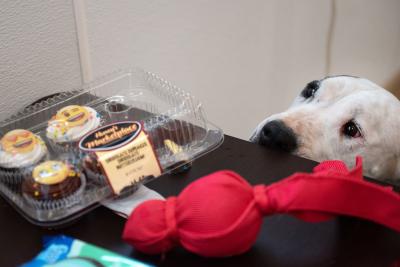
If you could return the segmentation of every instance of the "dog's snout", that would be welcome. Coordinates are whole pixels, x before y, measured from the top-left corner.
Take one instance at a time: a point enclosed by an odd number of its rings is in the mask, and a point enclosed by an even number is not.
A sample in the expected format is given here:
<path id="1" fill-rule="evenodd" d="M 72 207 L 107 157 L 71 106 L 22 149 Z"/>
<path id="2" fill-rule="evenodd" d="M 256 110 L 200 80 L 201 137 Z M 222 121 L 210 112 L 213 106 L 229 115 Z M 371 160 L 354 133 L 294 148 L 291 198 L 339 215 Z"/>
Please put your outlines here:
<path id="1" fill-rule="evenodd" d="M 279 149 L 289 152 L 292 152 L 297 149 L 297 140 L 293 130 L 288 127 L 280 120 L 271 121 L 264 125 L 260 133 L 259 144 L 272 148 Z"/>

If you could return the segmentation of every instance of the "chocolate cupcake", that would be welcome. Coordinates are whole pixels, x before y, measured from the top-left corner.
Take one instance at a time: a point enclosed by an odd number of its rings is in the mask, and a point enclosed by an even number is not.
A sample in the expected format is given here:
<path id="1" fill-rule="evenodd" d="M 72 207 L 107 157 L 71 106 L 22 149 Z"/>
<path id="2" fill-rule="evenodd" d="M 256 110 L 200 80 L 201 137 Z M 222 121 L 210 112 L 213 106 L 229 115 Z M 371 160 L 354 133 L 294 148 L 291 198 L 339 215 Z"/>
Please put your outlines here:
<path id="1" fill-rule="evenodd" d="M 71 105 L 65 107 L 58 111 L 54 117 L 48 122 L 46 133 L 47 138 L 49 139 L 53 149 L 58 152 L 68 152 L 73 151 L 78 152 L 79 150 L 77 147 L 78 142 L 83 136 L 101 125 L 101 118 L 98 112 L 92 108 L 84 106 Z"/>
<path id="2" fill-rule="evenodd" d="M 99 162 L 94 154 L 87 154 L 83 159 L 83 169 L 85 172 L 87 177 L 94 183 L 101 186 L 108 185 L 107 177 L 105 175 L 102 170 L 102 168 L 100 162 Z M 139 184 L 134 184 L 124 188 L 117 196 L 114 196 L 114 200 L 115 199 L 123 198 L 130 195 L 134 192 L 139 188 Z"/>
<path id="3" fill-rule="evenodd" d="M 91 153 L 89 153 L 83 157 L 82 166 L 88 178 L 98 184 L 103 184 L 107 183 L 106 178 L 103 173 L 102 170 L 100 163 L 95 155 Z"/>
<path id="4" fill-rule="evenodd" d="M 81 173 L 77 169 L 70 165 L 61 161 L 46 161 L 36 166 L 33 170 L 30 176 L 26 177 L 22 185 L 22 191 L 24 196 L 28 202 L 40 208 L 60 207 L 75 203 L 79 198 L 78 194 L 81 193 L 84 187 L 85 183 Z"/>
<path id="5" fill-rule="evenodd" d="M 48 153 L 46 145 L 40 137 L 27 130 L 17 129 L 6 133 L 0 140 L 0 175 L 3 180 L 9 183 L 16 183 L 21 182 L 26 168 L 34 165 L 43 160 L 47 157 Z"/>

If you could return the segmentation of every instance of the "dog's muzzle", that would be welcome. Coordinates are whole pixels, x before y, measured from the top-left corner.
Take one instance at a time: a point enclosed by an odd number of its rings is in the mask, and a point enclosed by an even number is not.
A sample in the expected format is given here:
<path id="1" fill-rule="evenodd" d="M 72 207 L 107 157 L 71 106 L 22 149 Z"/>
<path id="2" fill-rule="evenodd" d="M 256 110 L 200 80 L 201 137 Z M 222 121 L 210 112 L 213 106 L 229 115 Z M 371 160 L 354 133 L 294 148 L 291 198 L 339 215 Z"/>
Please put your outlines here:
<path id="1" fill-rule="evenodd" d="M 297 139 L 295 134 L 292 129 L 288 127 L 280 120 L 271 121 L 264 125 L 259 134 L 258 143 L 262 145 L 270 148 L 283 150 L 288 152 L 292 152 L 297 149 L 298 145 Z"/>

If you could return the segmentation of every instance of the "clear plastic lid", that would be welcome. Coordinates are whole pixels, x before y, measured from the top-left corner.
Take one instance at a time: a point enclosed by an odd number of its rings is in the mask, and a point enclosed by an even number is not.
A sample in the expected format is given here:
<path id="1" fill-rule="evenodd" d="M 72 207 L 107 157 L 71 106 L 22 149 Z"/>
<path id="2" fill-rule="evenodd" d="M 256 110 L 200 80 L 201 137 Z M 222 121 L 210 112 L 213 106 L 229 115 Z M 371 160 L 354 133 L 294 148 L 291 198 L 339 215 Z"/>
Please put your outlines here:
<path id="1" fill-rule="evenodd" d="M 116 72 L 87 85 L 82 89 L 61 93 L 28 107 L 12 117 L 0 123 L 0 192 L 7 201 L 32 223 L 44 226 L 59 226 L 77 218 L 98 205 L 102 200 L 123 197 L 134 192 L 137 186 L 177 168 L 187 165 L 198 157 L 212 150 L 223 142 L 223 134 L 221 130 L 206 120 L 201 104 L 189 94 L 155 75 L 138 69 Z"/>

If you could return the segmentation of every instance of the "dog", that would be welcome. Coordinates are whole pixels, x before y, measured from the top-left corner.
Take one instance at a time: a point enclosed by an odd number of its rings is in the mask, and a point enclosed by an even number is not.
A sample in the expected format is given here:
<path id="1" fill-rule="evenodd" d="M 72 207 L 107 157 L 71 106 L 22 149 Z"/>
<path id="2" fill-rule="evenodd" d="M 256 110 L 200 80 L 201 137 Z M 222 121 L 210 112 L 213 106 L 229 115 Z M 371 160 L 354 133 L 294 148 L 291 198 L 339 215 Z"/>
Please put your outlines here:
<path id="1" fill-rule="evenodd" d="M 366 79 L 352 76 L 341 75 L 339 76 L 330 76 L 322 79 L 309 82 L 286 111 L 271 116 L 262 121 L 256 128 L 251 136 L 250 141 L 266 147 L 284 150 L 299 156 L 318 161 L 337 159 L 342 160 L 350 167 L 354 166 L 356 155 L 363 156 L 363 171 L 364 175 L 384 181 L 393 181 L 400 182 L 400 101 L 389 92 L 376 84 Z"/>

